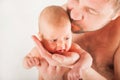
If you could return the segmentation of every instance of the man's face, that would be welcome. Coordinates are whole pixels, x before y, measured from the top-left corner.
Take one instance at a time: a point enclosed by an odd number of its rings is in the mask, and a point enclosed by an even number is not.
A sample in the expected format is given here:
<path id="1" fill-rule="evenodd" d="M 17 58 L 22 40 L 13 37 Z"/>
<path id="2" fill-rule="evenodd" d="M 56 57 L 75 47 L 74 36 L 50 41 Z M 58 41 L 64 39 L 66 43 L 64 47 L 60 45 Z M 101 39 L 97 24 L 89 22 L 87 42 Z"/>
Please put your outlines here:
<path id="1" fill-rule="evenodd" d="M 114 11 L 113 13 L 114 10 L 112 6 L 112 3 L 108 2 L 106 1 L 108 0 L 68 0 L 68 2 L 67 7 L 70 14 L 70 16 L 72 20 L 72 27 L 73 32 L 77 32 L 88 31 L 92 31 L 97 30 L 103 27 L 109 22 L 113 19 L 113 15 Z"/>

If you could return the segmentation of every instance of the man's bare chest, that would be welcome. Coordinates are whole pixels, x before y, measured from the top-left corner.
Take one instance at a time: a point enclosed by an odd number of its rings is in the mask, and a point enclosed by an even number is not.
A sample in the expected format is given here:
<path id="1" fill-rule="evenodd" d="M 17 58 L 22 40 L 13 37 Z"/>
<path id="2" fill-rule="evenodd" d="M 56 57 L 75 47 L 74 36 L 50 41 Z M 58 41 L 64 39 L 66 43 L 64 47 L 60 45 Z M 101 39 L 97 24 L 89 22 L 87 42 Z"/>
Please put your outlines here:
<path id="1" fill-rule="evenodd" d="M 97 35 L 95 34 L 91 35 L 90 35 L 83 37 L 80 39 L 79 40 L 78 44 L 84 49 L 91 54 L 91 55 L 93 59 L 93 63 L 92 67 L 99 73 L 105 77 L 109 80 L 111 80 L 113 78 L 114 70 L 114 55 L 116 51 L 117 46 L 117 42 L 115 38 L 114 39 L 110 37 L 109 38 L 109 34 L 104 35 L 98 34 Z"/>
<path id="2" fill-rule="evenodd" d="M 105 77 L 109 80 L 111 80 L 113 78 L 114 68 L 114 64 L 113 66 L 114 62 L 113 64 L 114 60 L 114 57 L 115 49 L 113 45 L 111 45 L 109 41 L 102 41 L 104 42 L 100 41 L 102 42 L 96 40 L 95 42 L 93 41 L 90 42 L 92 43 L 87 44 L 86 48 L 86 52 L 87 50 L 91 55 L 93 59 L 93 63 L 92 67 L 99 73 Z"/>

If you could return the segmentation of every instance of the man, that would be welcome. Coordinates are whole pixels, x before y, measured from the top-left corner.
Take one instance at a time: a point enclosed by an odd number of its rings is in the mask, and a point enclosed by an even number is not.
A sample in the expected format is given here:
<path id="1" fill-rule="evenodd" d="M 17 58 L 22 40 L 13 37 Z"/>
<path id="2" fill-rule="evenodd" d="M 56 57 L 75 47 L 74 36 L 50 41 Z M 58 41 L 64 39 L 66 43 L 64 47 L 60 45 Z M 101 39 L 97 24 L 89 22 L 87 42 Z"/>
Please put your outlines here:
<path id="1" fill-rule="evenodd" d="M 69 12 L 71 20 L 72 20 L 72 31 L 75 33 L 84 33 L 82 34 L 73 34 L 74 36 L 74 41 L 79 44 L 82 48 L 89 52 L 93 58 L 93 64 L 91 69 L 83 70 L 82 72 L 83 80 L 101 80 L 105 79 L 110 80 L 120 80 L 120 63 L 119 65 L 120 59 L 120 19 L 120 0 L 68 0 L 68 2 L 66 5 L 68 13 Z M 41 49 L 39 48 L 43 46 L 38 42 L 36 41 L 38 40 L 34 38 L 34 41 L 40 46 L 37 46 L 40 52 Z M 64 61 L 65 57 L 62 59 L 54 59 L 56 60 L 60 63 L 64 63 Z M 46 58 L 44 55 L 44 57 L 47 61 L 48 56 Z M 57 57 L 59 58 L 59 54 Z M 69 80 L 73 80 L 75 79 L 71 79 Z M 62 58 L 61 55 L 60 58 Z M 48 61 L 49 63 L 50 61 L 50 60 Z"/>

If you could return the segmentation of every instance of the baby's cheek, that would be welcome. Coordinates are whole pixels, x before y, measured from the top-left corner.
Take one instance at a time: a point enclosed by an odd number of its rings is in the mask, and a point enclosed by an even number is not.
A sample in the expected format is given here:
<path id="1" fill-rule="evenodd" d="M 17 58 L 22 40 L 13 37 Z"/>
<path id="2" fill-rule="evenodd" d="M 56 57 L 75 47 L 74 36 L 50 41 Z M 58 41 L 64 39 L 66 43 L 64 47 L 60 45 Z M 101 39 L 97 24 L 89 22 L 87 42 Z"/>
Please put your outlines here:
<path id="1" fill-rule="evenodd" d="M 49 52 L 54 52 L 56 48 L 56 46 L 52 44 L 51 44 L 47 46 L 46 46 Z"/>
<path id="2" fill-rule="evenodd" d="M 70 43 L 69 45 L 68 43 L 65 47 L 65 50 L 68 51 L 71 47 Z"/>

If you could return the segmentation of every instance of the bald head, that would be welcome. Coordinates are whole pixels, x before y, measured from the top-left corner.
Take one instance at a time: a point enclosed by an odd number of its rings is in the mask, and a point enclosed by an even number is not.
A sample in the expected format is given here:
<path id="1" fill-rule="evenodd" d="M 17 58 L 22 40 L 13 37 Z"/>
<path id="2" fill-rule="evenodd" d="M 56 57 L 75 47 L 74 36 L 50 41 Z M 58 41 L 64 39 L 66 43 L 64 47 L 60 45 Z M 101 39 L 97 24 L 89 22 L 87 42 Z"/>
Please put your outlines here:
<path id="1" fill-rule="evenodd" d="M 58 6 L 49 6 L 44 9 L 43 10 L 40 15 L 39 18 L 39 32 L 42 32 L 46 30 L 44 29 L 51 28 L 59 28 L 60 27 L 61 28 L 65 26 L 65 25 L 69 23 L 70 25 L 70 22 L 69 17 L 67 13 L 62 7 Z M 48 25 L 50 26 L 46 26 L 46 24 Z"/>

